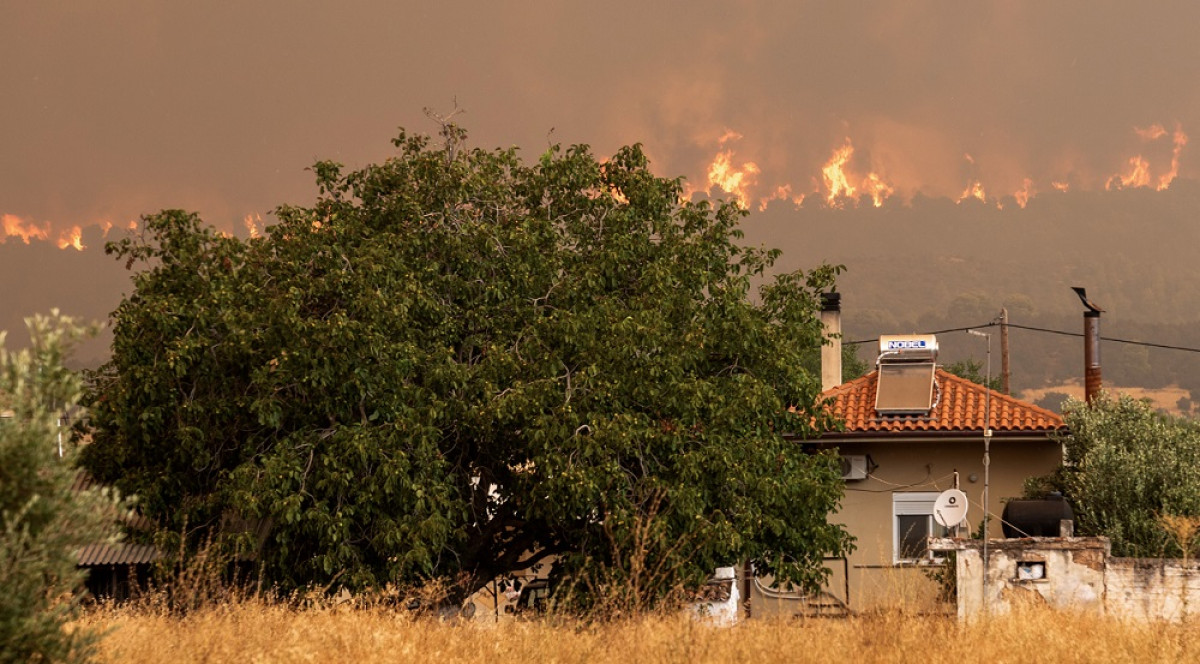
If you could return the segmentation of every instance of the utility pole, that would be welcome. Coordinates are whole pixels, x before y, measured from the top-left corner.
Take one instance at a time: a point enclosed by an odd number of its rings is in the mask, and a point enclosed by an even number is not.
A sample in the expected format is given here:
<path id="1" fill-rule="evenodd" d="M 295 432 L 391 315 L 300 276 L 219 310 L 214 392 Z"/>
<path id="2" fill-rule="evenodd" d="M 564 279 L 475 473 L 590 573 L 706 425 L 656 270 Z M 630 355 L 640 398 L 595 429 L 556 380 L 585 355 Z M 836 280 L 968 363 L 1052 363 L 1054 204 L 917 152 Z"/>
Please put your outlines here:
<path id="1" fill-rule="evenodd" d="M 1000 314 L 1000 332 L 1001 350 L 1002 370 L 1001 381 L 1002 379 L 1001 389 L 1004 394 L 1011 395 L 1010 374 L 1008 313 L 1006 308 L 1002 308 Z"/>
<path id="2" fill-rule="evenodd" d="M 987 583 L 989 567 L 989 548 L 988 543 L 990 514 L 989 510 L 990 492 L 990 444 L 992 436 L 991 421 L 990 399 L 991 389 L 987 388 L 985 392 L 985 412 L 983 426 L 983 440 L 984 444 L 983 465 L 984 469 L 983 506 L 983 540 L 982 544 L 983 590 L 983 610 L 985 614 L 989 611 L 987 591 Z M 968 334 L 983 337 L 987 340 L 986 382 L 990 382 L 991 372 L 991 334 L 972 329 L 967 329 Z"/>

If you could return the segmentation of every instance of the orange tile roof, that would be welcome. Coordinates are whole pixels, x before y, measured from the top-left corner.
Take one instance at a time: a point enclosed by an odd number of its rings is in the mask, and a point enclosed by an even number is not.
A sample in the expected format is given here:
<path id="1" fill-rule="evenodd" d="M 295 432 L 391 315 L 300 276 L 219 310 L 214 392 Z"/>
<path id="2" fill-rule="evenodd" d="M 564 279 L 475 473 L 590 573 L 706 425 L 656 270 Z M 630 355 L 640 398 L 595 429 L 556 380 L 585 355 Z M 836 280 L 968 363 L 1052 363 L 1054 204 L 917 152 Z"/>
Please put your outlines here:
<path id="1" fill-rule="evenodd" d="M 929 414 L 907 415 L 886 415 L 877 413 L 874 408 L 878 381 L 877 371 L 835 387 L 823 393 L 828 408 L 840 419 L 845 420 L 845 433 L 888 432 L 937 432 L 982 431 L 984 427 L 987 388 L 937 368 L 935 375 L 935 405 Z M 991 427 L 994 432 L 1045 432 L 1063 428 L 1064 420 L 1054 412 L 991 390 Z"/>

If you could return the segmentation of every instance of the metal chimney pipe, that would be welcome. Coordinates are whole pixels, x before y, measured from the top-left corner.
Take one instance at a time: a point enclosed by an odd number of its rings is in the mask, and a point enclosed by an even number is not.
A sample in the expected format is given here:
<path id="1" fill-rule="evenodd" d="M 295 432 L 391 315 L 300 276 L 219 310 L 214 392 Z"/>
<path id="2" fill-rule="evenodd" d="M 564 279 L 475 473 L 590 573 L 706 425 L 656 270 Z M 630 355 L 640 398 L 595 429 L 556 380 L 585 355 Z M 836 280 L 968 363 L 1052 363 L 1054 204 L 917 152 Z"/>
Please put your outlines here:
<path id="1" fill-rule="evenodd" d="M 821 347 L 821 367 L 822 391 L 828 390 L 843 383 L 842 351 L 841 336 L 842 331 L 841 322 L 840 292 L 821 293 L 821 321 L 823 329 L 823 336 L 826 342 Z"/>
<path id="2" fill-rule="evenodd" d="M 1102 387 L 1102 382 L 1100 352 L 1100 315 L 1104 310 L 1088 299 L 1084 287 L 1071 287 L 1086 308 L 1084 315 L 1084 328 L 1085 378 L 1085 400 L 1090 405 L 1098 396 Z"/>
<path id="3" fill-rule="evenodd" d="M 1085 341 L 1084 345 L 1085 361 L 1085 400 L 1090 405 L 1098 395 L 1102 387 L 1102 376 L 1100 354 L 1100 311 L 1084 311 L 1084 329 Z"/>

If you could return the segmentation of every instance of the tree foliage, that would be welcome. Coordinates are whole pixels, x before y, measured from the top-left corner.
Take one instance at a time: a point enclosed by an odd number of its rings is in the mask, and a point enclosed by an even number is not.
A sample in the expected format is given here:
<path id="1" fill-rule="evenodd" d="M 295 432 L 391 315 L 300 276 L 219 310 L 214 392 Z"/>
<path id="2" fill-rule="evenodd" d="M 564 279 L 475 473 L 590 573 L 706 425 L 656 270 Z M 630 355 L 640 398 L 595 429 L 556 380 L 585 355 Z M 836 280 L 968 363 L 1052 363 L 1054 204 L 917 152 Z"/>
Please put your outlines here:
<path id="1" fill-rule="evenodd" d="M 734 205 L 680 202 L 681 182 L 655 177 L 637 146 L 600 161 L 584 146 L 552 147 L 529 165 L 512 150 L 466 149 L 461 129 L 447 125 L 444 146 L 401 132 L 394 158 L 351 172 L 330 161 L 313 166 L 320 195 L 312 207 L 282 206 L 263 237 L 245 240 L 222 236 L 181 210 L 146 217 L 142 233 L 107 248 L 141 270 L 134 275 L 134 292 L 116 310 L 112 361 L 98 372 L 90 397 L 96 434 L 85 461 L 95 474 L 137 494 L 149 515 L 174 528 L 216 525 L 231 508 L 274 524 L 261 556 L 271 578 L 282 585 L 330 584 L 354 587 L 457 577 L 465 591 L 556 557 L 556 578 L 578 580 L 629 555 L 623 548 L 653 511 L 653 552 L 677 582 L 698 583 L 717 566 L 748 559 L 784 580 L 811 586 L 822 579 L 821 556 L 841 554 L 850 544 L 845 531 L 825 520 L 841 499 L 838 464 L 832 456 L 806 454 L 780 434 L 807 435 L 828 422 L 814 406 L 820 381 L 798 368 L 818 351 L 817 293 L 832 286 L 838 267 L 763 278 L 778 252 L 738 246 L 740 211 Z"/>
<path id="2" fill-rule="evenodd" d="M 1002 387 L 1002 380 L 1000 376 L 988 376 L 984 362 L 971 358 L 949 363 L 942 366 L 944 370 L 967 380 L 986 387 L 999 393 Z"/>
<path id="3" fill-rule="evenodd" d="M 74 448 L 63 431 L 71 422 L 60 422 L 60 417 L 73 411 L 81 389 L 78 376 L 63 367 L 64 352 L 86 331 L 55 312 L 53 316 L 27 319 L 32 346 L 17 352 L 5 350 L 0 331 L 0 528 L 0 661 L 84 661 L 90 652 L 94 637 L 83 629 L 63 629 L 76 613 L 82 590 L 83 574 L 76 567 L 75 549 L 82 544 L 102 542 L 109 533 L 101 510 L 102 496 L 71 491 L 75 475 Z"/>
<path id="4" fill-rule="evenodd" d="M 1102 396 L 1089 405 L 1072 399 L 1066 403 L 1064 416 L 1070 433 L 1065 438 L 1066 464 L 1055 483 L 1074 505 L 1078 533 L 1082 535 L 1102 535 L 1111 538 L 1114 555 L 1135 557 L 1178 556 L 1183 553 L 1161 523 L 1164 516 L 1200 517 L 1200 424 L 1187 419 L 1177 418 L 1155 412 L 1147 402 L 1124 395 L 1118 397 Z"/>

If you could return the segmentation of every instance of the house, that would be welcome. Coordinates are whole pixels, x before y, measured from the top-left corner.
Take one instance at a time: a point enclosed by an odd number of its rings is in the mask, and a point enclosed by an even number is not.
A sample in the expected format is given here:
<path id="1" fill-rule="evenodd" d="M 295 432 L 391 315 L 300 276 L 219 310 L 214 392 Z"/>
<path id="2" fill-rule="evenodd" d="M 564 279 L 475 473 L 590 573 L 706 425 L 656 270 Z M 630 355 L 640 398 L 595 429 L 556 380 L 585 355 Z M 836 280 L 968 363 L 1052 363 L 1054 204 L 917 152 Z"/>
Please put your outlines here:
<path id="1" fill-rule="evenodd" d="M 842 508 L 830 517 L 856 538 L 856 550 L 844 559 L 828 560 L 831 576 L 821 597 L 803 599 L 756 581 L 751 590 L 751 615 L 819 613 L 828 608 L 859 611 L 902 603 L 917 610 L 938 608 L 938 585 L 928 574 L 946 554 L 929 550 L 927 538 L 951 535 L 934 519 L 934 504 L 941 492 L 957 486 L 969 499 L 966 531 L 975 532 L 982 521 L 984 499 L 992 516 L 988 533 L 999 538 L 1004 499 L 1021 496 L 1026 478 L 1050 473 L 1060 465 L 1063 451 L 1053 435 L 1065 428 L 1060 415 L 948 373 L 937 366 L 937 338 L 930 335 L 881 337 L 877 370 L 854 380 L 831 386 L 823 392 L 825 407 L 844 423 L 844 429 L 826 432 L 816 439 L 797 441 L 813 451 L 833 450 L 841 457 L 846 485 Z"/>
<path id="2" fill-rule="evenodd" d="M 155 546 L 124 541 L 101 541 L 83 545 L 75 551 L 78 568 L 87 572 L 86 588 L 93 597 L 120 600 L 128 599 L 134 592 L 137 586 L 146 582 L 151 578 L 154 565 L 163 556 Z M 151 523 L 142 515 L 135 513 L 118 513 L 111 503 L 107 505 L 107 516 L 133 530 L 147 532 L 152 529 Z M 77 471 L 70 490 L 76 496 L 87 492 L 106 490 L 86 472 Z"/>

